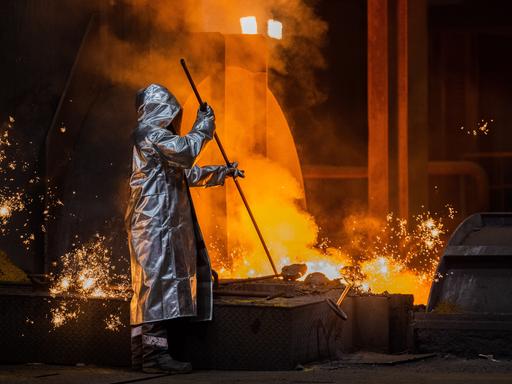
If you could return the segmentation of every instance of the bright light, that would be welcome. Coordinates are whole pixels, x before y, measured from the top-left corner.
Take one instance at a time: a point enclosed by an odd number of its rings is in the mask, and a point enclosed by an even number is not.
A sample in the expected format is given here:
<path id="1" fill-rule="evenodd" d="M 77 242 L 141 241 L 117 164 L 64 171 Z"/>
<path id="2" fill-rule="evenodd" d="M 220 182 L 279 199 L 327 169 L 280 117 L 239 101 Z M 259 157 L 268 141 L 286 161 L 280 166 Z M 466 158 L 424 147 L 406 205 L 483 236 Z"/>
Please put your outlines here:
<path id="1" fill-rule="evenodd" d="M 276 20 L 270 19 L 269 18 L 267 25 L 267 33 L 269 37 L 276 39 L 282 39 L 282 23 Z"/>
<path id="2" fill-rule="evenodd" d="M 242 34 L 257 34 L 257 24 L 256 17 L 252 16 L 246 16 L 248 17 L 244 17 L 240 18 L 240 22 L 242 31 Z"/>
<path id="3" fill-rule="evenodd" d="M 8 206 L 1 206 L 0 209 L 0 217 L 5 218 L 9 216 L 10 216 L 10 210 Z"/>

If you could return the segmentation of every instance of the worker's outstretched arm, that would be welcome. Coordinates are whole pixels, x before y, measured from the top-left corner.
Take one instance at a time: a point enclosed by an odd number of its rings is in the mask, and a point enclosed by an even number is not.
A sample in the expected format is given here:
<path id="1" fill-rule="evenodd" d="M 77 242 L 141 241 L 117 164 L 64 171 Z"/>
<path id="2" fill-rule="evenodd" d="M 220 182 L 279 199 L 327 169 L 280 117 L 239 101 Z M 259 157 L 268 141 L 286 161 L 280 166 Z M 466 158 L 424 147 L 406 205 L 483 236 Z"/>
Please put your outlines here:
<path id="1" fill-rule="evenodd" d="M 236 177 L 244 177 L 244 171 L 237 168 L 238 164 L 235 162 L 229 167 L 224 165 L 218 166 L 207 166 L 203 167 L 195 166 L 185 171 L 188 183 L 190 187 L 209 187 L 223 185 L 227 176 Z"/>

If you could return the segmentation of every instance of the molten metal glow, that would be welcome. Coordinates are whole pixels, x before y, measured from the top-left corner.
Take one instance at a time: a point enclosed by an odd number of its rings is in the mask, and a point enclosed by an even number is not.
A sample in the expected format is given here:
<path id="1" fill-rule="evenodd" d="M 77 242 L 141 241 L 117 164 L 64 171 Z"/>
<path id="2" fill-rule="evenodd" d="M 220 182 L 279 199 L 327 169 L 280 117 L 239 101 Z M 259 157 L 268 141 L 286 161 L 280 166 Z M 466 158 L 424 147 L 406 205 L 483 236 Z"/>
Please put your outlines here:
<path id="1" fill-rule="evenodd" d="M 340 271 L 344 266 L 344 264 L 339 262 L 334 262 L 327 260 L 320 261 L 306 261 L 305 263 L 308 268 L 308 272 L 306 273 L 321 272 L 330 279 L 335 279 L 340 277 Z"/>
<path id="2" fill-rule="evenodd" d="M 427 212 L 415 217 L 411 224 L 407 220 L 395 218 L 391 213 L 384 222 L 363 215 L 353 216 L 346 220 L 343 230 L 347 240 L 347 247 L 336 249 L 317 245 L 317 228 L 309 215 L 285 199 L 279 200 L 279 195 L 275 195 L 276 202 L 272 203 L 271 199 L 259 202 L 265 206 L 256 205 L 256 211 L 274 255 L 278 255 L 277 263 L 279 268 L 290 263 L 305 263 L 308 267 L 308 273 L 321 272 L 331 279 L 340 279 L 354 283 L 362 291 L 377 293 L 414 293 L 416 303 L 426 303 L 440 252 L 444 244 L 443 237 L 445 230 L 443 219 Z M 257 241 L 251 233 L 250 223 L 244 222 L 236 232 L 242 245 L 231 254 L 231 269 L 224 267 L 221 272 L 222 276 L 237 277 L 251 277 L 269 273 L 267 261 L 259 249 Z M 355 268 L 359 274 L 355 281 L 352 274 L 345 274 L 344 267 Z M 448 206 L 448 218 L 453 218 L 454 210 Z M 266 169 L 273 169 L 267 165 Z"/>
<path id="3" fill-rule="evenodd" d="M 266 96 L 266 103 L 260 104 L 254 94 L 246 89 L 260 89 L 260 85 L 252 73 L 238 68 L 226 68 L 226 101 L 237 100 L 226 104 L 224 119 L 226 131 L 220 133 L 226 150 L 246 171 L 246 178 L 240 182 L 278 269 L 293 263 L 305 263 L 308 267 L 308 273 L 321 272 L 330 278 L 353 282 L 358 289 L 375 293 L 387 292 L 414 294 L 416 303 L 425 303 L 444 239 L 445 231 L 443 219 L 427 212 L 414 218 L 411 222 L 390 215 L 382 221 L 363 214 L 350 216 L 345 219 L 331 218 L 340 221 L 340 231 L 343 235 L 343 247 L 334 248 L 326 241 L 318 238 L 319 230 L 314 218 L 304 209 L 304 190 L 297 156 L 290 130 L 284 118 L 276 119 L 282 111 L 270 92 Z M 231 182 L 227 180 L 225 189 L 195 189 L 191 191 L 214 268 L 222 278 L 243 278 L 273 274 L 272 270 L 237 191 Z M 215 145 L 210 145 L 201 157 L 200 164 L 221 164 L 222 160 Z M 195 117 L 196 101 L 192 99 L 185 105 L 184 126 L 191 127 Z M 204 99 L 215 101 L 212 81 L 204 81 L 199 87 Z M 453 217 L 454 211 L 448 206 L 448 217 Z M 262 134 L 261 129 L 266 123 L 267 131 Z M 261 147 L 266 149 L 265 156 L 261 153 Z M 273 111 L 264 115 L 265 108 Z M 230 128 L 242 126 L 246 129 Z M 265 94 L 257 94 L 264 99 Z"/>
<path id="4" fill-rule="evenodd" d="M 240 160 L 249 175 L 243 182 L 244 189 L 252 203 L 252 208 L 279 269 L 290 263 L 307 263 L 308 273 L 321 272 L 331 279 L 339 278 L 349 280 L 352 276 L 344 276 L 341 268 L 349 266 L 356 267 L 361 273 L 362 277 L 355 286 L 364 291 L 414 294 L 416 303 L 426 303 L 431 282 L 442 246 L 445 230 L 442 218 L 427 212 L 417 216 L 410 223 L 391 214 L 383 221 L 361 215 L 348 218 L 343 229 L 347 246 L 337 249 L 318 243 L 318 228 L 313 218 L 295 203 L 302 195 L 297 181 L 283 169 L 270 161 L 252 157 Z M 232 248 L 229 260 L 214 260 L 214 264 L 222 263 L 222 277 L 249 277 L 270 274 L 269 265 L 244 209 L 238 202 L 238 197 L 234 193 L 227 196 L 236 208 L 229 214 L 236 218 L 236 224 L 230 225 L 230 234 L 238 244 Z M 264 168 L 266 173 L 257 172 Z"/>
<path id="5" fill-rule="evenodd" d="M 359 278 L 359 284 L 362 290 L 378 293 L 386 291 L 390 293 L 414 293 L 416 303 L 426 303 L 428 296 L 431 282 L 434 276 L 440 252 L 444 244 L 443 237 L 446 232 L 443 219 L 437 215 L 426 212 L 415 217 L 412 223 L 389 214 L 384 224 L 364 217 L 354 217 L 350 219 L 351 230 L 347 234 L 353 239 L 351 246 L 347 251 L 353 255 L 365 255 L 354 259 L 354 264 L 359 266 L 361 274 Z M 448 213 L 446 218 L 453 219 L 455 211 L 451 206 L 447 206 Z"/>
<path id="6" fill-rule="evenodd" d="M 415 217 L 410 223 L 391 214 L 383 221 L 363 215 L 349 217 L 345 222 L 343 230 L 347 245 L 337 249 L 318 243 L 318 228 L 313 218 L 294 202 L 301 196 L 298 184 L 286 171 L 266 160 L 252 158 L 242 160 L 248 176 L 242 183 L 250 201 L 254 203 L 252 207 L 279 269 L 291 263 L 305 263 L 308 267 L 308 273 L 321 272 L 331 279 L 340 279 L 353 282 L 354 278 L 351 274 L 345 275 L 342 268 L 347 267 L 356 268 L 360 274 L 355 282 L 358 290 L 376 293 L 414 293 L 416 303 L 426 303 L 431 283 L 444 241 L 445 230 L 443 218 L 426 212 Z M 269 265 L 243 206 L 237 206 L 237 196 L 233 194 L 228 197 L 237 208 L 231 214 L 237 218 L 236 224 L 230 227 L 230 235 L 237 239 L 237 246 L 232 249 L 228 260 L 214 258 L 214 264 L 223 266 L 219 269 L 222 277 L 239 278 L 270 274 Z M 453 217 L 454 211 L 448 206 L 448 218 Z M 258 174 L 258 169 L 266 169 L 264 174 Z"/>

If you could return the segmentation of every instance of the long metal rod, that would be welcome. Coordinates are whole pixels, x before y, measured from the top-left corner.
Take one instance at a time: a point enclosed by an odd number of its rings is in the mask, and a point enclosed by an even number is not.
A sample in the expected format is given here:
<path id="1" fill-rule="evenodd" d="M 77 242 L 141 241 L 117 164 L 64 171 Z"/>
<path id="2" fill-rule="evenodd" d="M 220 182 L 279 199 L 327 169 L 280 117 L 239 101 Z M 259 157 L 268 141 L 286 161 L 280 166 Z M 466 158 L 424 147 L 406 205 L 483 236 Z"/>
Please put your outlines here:
<path id="1" fill-rule="evenodd" d="M 266 255 L 270 263 L 274 273 L 276 277 L 279 275 L 271 255 L 261 232 L 247 200 L 239 183 L 237 179 L 233 178 L 236 187 L 240 195 L 248 213 L 262 245 Z M 187 77 L 194 93 L 200 105 L 200 108 L 204 110 L 205 104 L 201 98 L 196 86 L 187 67 L 184 59 L 182 58 L 180 62 Z M 214 133 L 214 138 L 228 167 L 230 167 L 231 163 L 221 142 L 217 134 L 218 133 Z"/>
<path id="2" fill-rule="evenodd" d="M 256 277 L 241 279 L 236 279 L 225 281 L 221 281 L 219 282 L 219 286 L 233 285 L 247 283 L 255 282 L 273 279 L 282 275 L 277 275 L 273 274 L 273 275 L 260 276 Z"/>

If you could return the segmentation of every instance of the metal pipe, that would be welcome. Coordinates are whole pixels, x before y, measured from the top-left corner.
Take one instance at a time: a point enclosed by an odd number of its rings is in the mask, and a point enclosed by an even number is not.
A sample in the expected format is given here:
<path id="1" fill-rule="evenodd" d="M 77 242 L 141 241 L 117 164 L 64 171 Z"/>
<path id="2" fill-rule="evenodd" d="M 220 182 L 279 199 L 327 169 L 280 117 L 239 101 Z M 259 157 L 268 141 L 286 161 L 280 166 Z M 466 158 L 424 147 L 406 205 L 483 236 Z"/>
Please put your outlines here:
<path id="1" fill-rule="evenodd" d="M 280 273 L 279 275 L 268 275 L 249 278 L 239 279 L 230 280 L 226 281 L 220 281 L 219 284 L 220 286 L 225 285 L 230 285 L 234 284 L 247 283 L 261 281 L 273 279 L 277 277 L 281 277 Z"/>
<path id="2" fill-rule="evenodd" d="M 478 163 L 470 161 L 429 161 L 427 167 L 427 171 L 429 175 L 447 176 L 457 175 L 468 176 L 472 178 L 477 186 L 477 204 L 479 209 L 484 211 L 488 209 L 490 189 L 489 183 L 489 179 L 484 169 Z M 302 167 L 304 179 L 338 179 L 342 180 L 359 179 L 364 179 L 368 177 L 368 172 L 366 167 L 357 167 L 318 165 L 307 165 Z"/>
<path id="3" fill-rule="evenodd" d="M 430 161 L 428 164 L 428 173 L 431 175 L 445 176 L 458 175 L 464 175 L 472 177 L 476 184 L 477 200 L 478 209 L 484 211 L 488 209 L 489 199 L 489 180 L 487 174 L 482 166 L 474 162 L 468 161 Z"/>
<path id="4" fill-rule="evenodd" d="M 213 290 L 213 294 L 216 296 L 233 296 L 248 297 L 263 298 L 267 298 L 273 295 L 273 293 L 269 292 L 256 291 L 244 290 Z"/>

